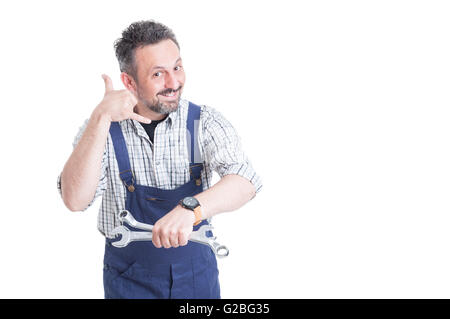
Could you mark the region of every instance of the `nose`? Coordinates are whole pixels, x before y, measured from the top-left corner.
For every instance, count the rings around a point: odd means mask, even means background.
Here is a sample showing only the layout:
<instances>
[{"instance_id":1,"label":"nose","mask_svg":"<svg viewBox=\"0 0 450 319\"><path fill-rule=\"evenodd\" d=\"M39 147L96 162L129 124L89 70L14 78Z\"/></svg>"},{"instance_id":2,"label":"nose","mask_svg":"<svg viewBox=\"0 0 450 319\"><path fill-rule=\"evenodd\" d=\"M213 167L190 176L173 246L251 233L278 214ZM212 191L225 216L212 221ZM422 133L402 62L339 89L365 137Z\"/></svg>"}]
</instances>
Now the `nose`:
<instances>
[{"instance_id":1,"label":"nose","mask_svg":"<svg viewBox=\"0 0 450 319\"><path fill-rule=\"evenodd\" d=\"M173 72L167 72L166 75L165 82L165 86L166 88L170 88L174 90L178 89L180 83Z\"/></svg>"}]
</instances>

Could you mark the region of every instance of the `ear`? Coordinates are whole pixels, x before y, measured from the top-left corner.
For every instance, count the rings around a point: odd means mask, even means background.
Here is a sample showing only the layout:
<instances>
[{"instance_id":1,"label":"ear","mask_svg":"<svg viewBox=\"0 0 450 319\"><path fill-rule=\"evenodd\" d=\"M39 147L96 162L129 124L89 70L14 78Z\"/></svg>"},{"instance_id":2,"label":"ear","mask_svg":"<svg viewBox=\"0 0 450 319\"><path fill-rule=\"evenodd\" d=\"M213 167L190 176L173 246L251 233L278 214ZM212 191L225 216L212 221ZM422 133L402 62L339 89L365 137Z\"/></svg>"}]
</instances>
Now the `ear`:
<instances>
[{"instance_id":1,"label":"ear","mask_svg":"<svg viewBox=\"0 0 450 319\"><path fill-rule=\"evenodd\" d=\"M131 77L128 73L122 72L120 76L121 80L124 85L126 89L135 94L136 94L137 90L136 88L137 88L135 81L132 76Z\"/></svg>"}]
</instances>

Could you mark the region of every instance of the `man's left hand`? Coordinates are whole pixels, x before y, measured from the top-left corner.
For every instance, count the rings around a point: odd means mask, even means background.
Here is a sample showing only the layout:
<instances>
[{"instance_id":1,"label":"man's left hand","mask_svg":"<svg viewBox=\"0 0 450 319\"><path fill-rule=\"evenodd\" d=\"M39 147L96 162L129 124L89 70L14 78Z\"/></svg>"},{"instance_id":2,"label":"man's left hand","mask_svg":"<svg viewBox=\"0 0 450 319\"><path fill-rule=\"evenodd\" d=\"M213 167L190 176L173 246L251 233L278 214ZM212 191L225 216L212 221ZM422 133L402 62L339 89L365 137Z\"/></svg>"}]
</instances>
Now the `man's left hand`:
<instances>
[{"instance_id":1,"label":"man's left hand","mask_svg":"<svg viewBox=\"0 0 450 319\"><path fill-rule=\"evenodd\" d=\"M195 221L195 216L193 212L178 205L174 209L158 220L153 227L152 234L152 241L155 247L160 248L162 247L167 248L184 246L188 243L188 239L193 230L193 225Z\"/></svg>"}]
</instances>

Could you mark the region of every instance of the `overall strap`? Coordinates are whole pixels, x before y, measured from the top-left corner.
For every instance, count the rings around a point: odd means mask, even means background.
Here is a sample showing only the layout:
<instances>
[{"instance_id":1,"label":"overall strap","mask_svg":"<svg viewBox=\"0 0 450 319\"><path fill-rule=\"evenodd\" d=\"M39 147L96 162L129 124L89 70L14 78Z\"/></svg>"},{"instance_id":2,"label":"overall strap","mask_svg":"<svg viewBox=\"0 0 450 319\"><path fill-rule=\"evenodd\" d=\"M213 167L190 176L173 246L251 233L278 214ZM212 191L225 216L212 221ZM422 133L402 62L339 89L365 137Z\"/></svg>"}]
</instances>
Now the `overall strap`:
<instances>
[{"instance_id":1,"label":"overall strap","mask_svg":"<svg viewBox=\"0 0 450 319\"><path fill-rule=\"evenodd\" d=\"M112 140L119 169L119 174L122 181L130 192L134 192L134 177L129 160L129 156L125 140L119 122L112 122L110 128L110 132Z\"/></svg>"},{"instance_id":2,"label":"overall strap","mask_svg":"<svg viewBox=\"0 0 450 319\"><path fill-rule=\"evenodd\" d=\"M195 179L198 187L201 183L201 170L203 169L203 165L200 151L198 143L198 136L200 116L201 107L191 102L189 102L188 114L187 121L187 127L188 131L186 135L187 135L187 141L188 151L190 162L190 167L191 177Z\"/></svg>"}]
</instances>

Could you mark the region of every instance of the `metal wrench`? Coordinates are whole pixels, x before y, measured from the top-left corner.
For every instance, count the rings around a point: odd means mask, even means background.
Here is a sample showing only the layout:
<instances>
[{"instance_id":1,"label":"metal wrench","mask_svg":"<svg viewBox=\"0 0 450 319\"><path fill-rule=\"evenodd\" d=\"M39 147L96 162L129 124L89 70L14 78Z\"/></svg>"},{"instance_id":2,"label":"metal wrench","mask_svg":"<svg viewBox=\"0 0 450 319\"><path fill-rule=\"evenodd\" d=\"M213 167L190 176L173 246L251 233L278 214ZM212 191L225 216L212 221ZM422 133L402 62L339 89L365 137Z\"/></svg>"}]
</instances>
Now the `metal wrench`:
<instances>
[{"instance_id":1,"label":"metal wrench","mask_svg":"<svg viewBox=\"0 0 450 319\"><path fill-rule=\"evenodd\" d=\"M119 219L122 223L126 223L135 228L149 231L151 232L135 232L131 231L123 225L115 228L112 233L115 236L122 235L121 240L112 243L113 246L121 248L127 246L132 241L152 240L152 233L153 225L143 223L136 221L129 211L124 210L119 213ZM218 257L228 257L229 251L227 247L216 242L216 237L207 237L205 232L213 230L213 226L209 225L203 225L196 231L192 232L188 240L209 246Z\"/></svg>"},{"instance_id":2,"label":"metal wrench","mask_svg":"<svg viewBox=\"0 0 450 319\"><path fill-rule=\"evenodd\" d=\"M131 213L127 210L124 210L120 212L118 217L120 221L138 229L150 231L151 232L153 228L153 225L148 224L139 222L135 220Z\"/></svg>"},{"instance_id":3,"label":"metal wrench","mask_svg":"<svg viewBox=\"0 0 450 319\"><path fill-rule=\"evenodd\" d=\"M211 225L203 225L196 231L192 232L190 236L189 237L189 241L191 241L207 245L212 249L216 256L221 258L224 257L228 256L229 252L228 248L227 247L216 242L216 236L212 237L207 237L206 234L207 231L211 231L214 227Z\"/></svg>"},{"instance_id":4,"label":"metal wrench","mask_svg":"<svg viewBox=\"0 0 450 319\"><path fill-rule=\"evenodd\" d=\"M121 235L121 239L112 243L113 246L120 248L127 246L130 242L135 241L143 241L152 240L152 232L135 232L130 230L126 227L122 225L113 229L112 233L116 238L116 236Z\"/></svg>"}]
</instances>

